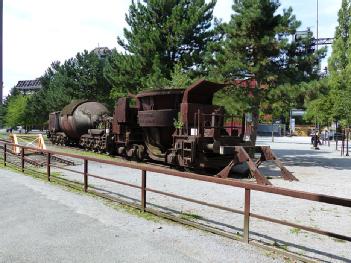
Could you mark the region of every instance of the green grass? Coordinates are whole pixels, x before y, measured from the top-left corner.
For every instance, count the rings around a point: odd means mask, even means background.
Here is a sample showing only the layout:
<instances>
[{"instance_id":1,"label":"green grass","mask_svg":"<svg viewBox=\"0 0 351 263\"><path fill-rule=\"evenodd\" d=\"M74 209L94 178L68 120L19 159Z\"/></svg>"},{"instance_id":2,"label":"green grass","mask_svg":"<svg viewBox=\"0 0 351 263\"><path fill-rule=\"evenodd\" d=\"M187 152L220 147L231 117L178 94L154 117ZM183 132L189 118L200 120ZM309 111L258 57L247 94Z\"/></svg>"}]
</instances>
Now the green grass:
<instances>
[{"instance_id":1,"label":"green grass","mask_svg":"<svg viewBox=\"0 0 351 263\"><path fill-rule=\"evenodd\" d=\"M290 231L290 233L297 235L301 232L301 229L299 228L291 228Z\"/></svg>"},{"instance_id":2,"label":"green grass","mask_svg":"<svg viewBox=\"0 0 351 263\"><path fill-rule=\"evenodd\" d=\"M320 208L321 211L326 212L331 212L332 210L333 209Z\"/></svg>"},{"instance_id":3,"label":"green grass","mask_svg":"<svg viewBox=\"0 0 351 263\"><path fill-rule=\"evenodd\" d=\"M134 215L140 218L142 218L146 220L156 222L160 222L161 220L161 218L151 213L146 212L142 212L142 211L136 208L130 206L117 203L112 201L107 200L104 200L104 203L108 206L117 210L122 210L132 215Z\"/></svg>"},{"instance_id":4,"label":"green grass","mask_svg":"<svg viewBox=\"0 0 351 263\"><path fill-rule=\"evenodd\" d=\"M0 132L0 139L4 139L4 140L8 139L8 137L7 133Z\"/></svg>"},{"instance_id":5,"label":"green grass","mask_svg":"<svg viewBox=\"0 0 351 263\"><path fill-rule=\"evenodd\" d=\"M274 251L265 251L265 256L268 257L272 257L270 258L275 259L277 255L276 254Z\"/></svg>"},{"instance_id":6,"label":"green grass","mask_svg":"<svg viewBox=\"0 0 351 263\"><path fill-rule=\"evenodd\" d=\"M332 238L335 242L341 243L345 243L348 241L340 239L336 238Z\"/></svg>"},{"instance_id":7,"label":"green grass","mask_svg":"<svg viewBox=\"0 0 351 263\"><path fill-rule=\"evenodd\" d=\"M191 221L196 220L202 219L202 217L198 215L191 213L185 212L184 214L183 211L180 215L180 218L183 219Z\"/></svg>"},{"instance_id":8,"label":"green grass","mask_svg":"<svg viewBox=\"0 0 351 263\"><path fill-rule=\"evenodd\" d=\"M131 206L118 203L118 201L109 200L100 196L98 192L90 189L88 192L84 192L83 188L83 184L77 181L72 181L68 182L60 178L64 176L59 172L51 172L51 179L50 183L59 186L65 190L76 193L81 194L87 195L94 198L102 201L106 205L116 210L121 210L126 212L130 214L149 221L158 222L162 220L166 221L167 220L148 212L143 212L140 210ZM47 177L46 170L42 168L30 168L26 167L23 174L31 177L37 179L47 182ZM20 168L10 163L7 163L6 168L3 163L3 159L0 159L0 168L4 168L13 172L22 173ZM88 186L92 187L95 186L91 184Z\"/></svg>"}]
</instances>

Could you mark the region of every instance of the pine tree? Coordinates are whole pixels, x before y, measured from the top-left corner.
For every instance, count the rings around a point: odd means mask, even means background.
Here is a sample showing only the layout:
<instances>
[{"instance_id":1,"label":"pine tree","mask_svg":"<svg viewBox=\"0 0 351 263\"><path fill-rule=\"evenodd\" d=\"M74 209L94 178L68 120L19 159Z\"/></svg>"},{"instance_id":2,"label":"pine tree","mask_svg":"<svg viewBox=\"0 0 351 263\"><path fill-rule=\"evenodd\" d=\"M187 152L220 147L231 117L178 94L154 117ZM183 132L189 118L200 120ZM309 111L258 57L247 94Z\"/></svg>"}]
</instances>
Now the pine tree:
<instances>
[{"instance_id":1,"label":"pine tree","mask_svg":"<svg viewBox=\"0 0 351 263\"><path fill-rule=\"evenodd\" d=\"M349 33L351 20L350 1L348 0L342 0L342 5L338 13L338 26L336 27L333 44L332 45L332 53L328 61L328 69L332 78L338 76L340 72L345 70L348 63L349 37Z\"/></svg>"},{"instance_id":2,"label":"pine tree","mask_svg":"<svg viewBox=\"0 0 351 263\"><path fill-rule=\"evenodd\" d=\"M110 97L111 86L106 79L103 74L107 57L99 57L93 52L83 51L85 52L78 53L75 57L68 59L63 63L58 62L54 62L41 78L42 89L30 97L27 104L26 111L27 120L28 124L42 124L47 121L49 113L55 111L59 111L73 99L86 99L99 101L104 103L112 108L114 102Z\"/></svg>"},{"instance_id":3,"label":"pine tree","mask_svg":"<svg viewBox=\"0 0 351 263\"><path fill-rule=\"evenodd\" d=\"M212 0L207 3L205 0L150 0L146 1L133 1L126 16L126 21L129 27L124 29L124 38L118 38L118 44L125 49L126 54L119 54L114 56L115 61L110 61L109 72L105 72L109 75L108 79L113 80L114 90L113 92L117 94L122 90L134 89L129 84L137 84L141 89L148 88L159 88L167 84L165 83L171 80L171 76L176 64L182 65L182 69L187 72L190 71L196 74L201 74L200 70L203 62L204 53L208 44L214 37L214 32L212 26L213 15L212 14L216 1ZM128 80L132 74L138 78L132 77L131 83ZM119 65L118 60L123 60L123 64Z\"/></svg>"},{"instance_id":4,"label":"pine tree","mask_svg":"<svg viewBox=\"0 0 351 263\"><path fill-rule=\"evenodd\" d=\"M304 38L298 38L291 42L291 37L296 31L301 24L293 14L292 8L284 9L280 15L277 11L280 5L279 1L263 0L235 0L233 6L234 13L229 23L224 26L225 37L220 46L213 55L212 65L211 69L212 75L221 76L224 80L229 81L236 79L255 79L257 84L252 93L253 96L249 97L249 109L253 115L253 131L251 135L251 141L255 144L260 110L263 102L268 99L268 94L273 88L285 83L297 83L305 80L318 78L319 62L325 53L325 49L321 49L317 52L313 52L311 48L312 42L312 35L310 34Z\"/></svg>"}]
</instances>

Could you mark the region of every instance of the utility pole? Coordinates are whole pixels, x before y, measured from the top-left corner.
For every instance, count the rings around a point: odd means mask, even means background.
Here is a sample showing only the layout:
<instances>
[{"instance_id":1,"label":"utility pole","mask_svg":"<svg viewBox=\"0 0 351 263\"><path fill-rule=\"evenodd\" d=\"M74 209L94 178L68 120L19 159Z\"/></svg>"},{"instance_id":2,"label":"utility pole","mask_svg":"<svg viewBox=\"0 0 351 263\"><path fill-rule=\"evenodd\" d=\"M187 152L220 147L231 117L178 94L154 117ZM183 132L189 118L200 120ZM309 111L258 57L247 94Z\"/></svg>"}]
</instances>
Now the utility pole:
<instances>
[{"instance_id":1,"label":"utility pole","mask_svg":"<svg viewBox=\"0 0 351 263\"><path fill-rule=\"evenodd\" d=\"M316 34L317 38L316 48L317 52L318 52L319 32L319 0L315 0L317 1L317 26L316 30L317 30Z\"/></svg>"}]
</instances>

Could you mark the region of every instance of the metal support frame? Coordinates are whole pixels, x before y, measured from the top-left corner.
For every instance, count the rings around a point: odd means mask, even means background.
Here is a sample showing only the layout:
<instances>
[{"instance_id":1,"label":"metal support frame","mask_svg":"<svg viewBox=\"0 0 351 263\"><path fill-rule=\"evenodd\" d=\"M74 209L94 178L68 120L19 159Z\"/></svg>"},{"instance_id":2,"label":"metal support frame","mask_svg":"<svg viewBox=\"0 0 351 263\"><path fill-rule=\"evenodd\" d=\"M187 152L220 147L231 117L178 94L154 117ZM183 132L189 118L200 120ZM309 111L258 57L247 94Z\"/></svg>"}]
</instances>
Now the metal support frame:
<instances>
[{"instance_id":1,"label":"metal support frame","mask_svg":"<svg viewBox=\"0 0 351 263\"><path fill-rule=\"evenodd\" d=\"M142 212L145 212L146 206L146 171L144 170L142 170L141 187L141 208Z\"/></svg>"},{"instance_id":2,"label":"metal support frame","mask_svg":"<svg viewBox=\"0 0 351 263\"><path fill-rule=\"evenodd\" d=\"M84 191L87 192L88 188L88 160L86 159L84 159Z\"/></svg>"},{"instance_id":3,"label":"metal support frame","mask_svg":"<svg viewBox=\"0 0 351 263\"><path fill-rule=\"evenodd\" d=\"M247 163L248 167L249 167L250 173L256 180L258 184L271 185L267 178L260 172L258 168L260 164L264 161L272 161L279 167L281 171L281 175L284 180L293 181L299 181L283 164L277 157L273 152L269 146L260 146L252 147L234 146L234 157L232 161L217 174L217 177L224 178L228 178L231 171L232 167L238 164ZM260 158L255 164L250 157L247 151L253 151L261 154Z\"/></svg>"},{"instance_id":4,"label":"metal support frame","mask_svg":"<svg viewBox=\"0 0 351 263\"><path fill-rule=\"evenodd\" d=\"M24 155L24 148L22 148L21 151L21 170L23 174L24 172L24 164L25 160Z\"/></svg>"},{"instance_id":5,"label":"metal support frame","mask_svg":"<svg viewBox=\"0 0 351 263\"><path fill-rule=\"evenodd\" d=\"M3 159L4 163L4 166L6 166L7 156L7 145L5 142L4 146L3 150L4 149L3 157L4 161Z\"/></svg>"},{"instance_id":6,"label":"metal support frame","mask_svg":"<svg viewBox=\"0 0 351 263\"><path fill-rule=\"evenodd\" d=\"M51 175L51 153L48 153L47 156L47 180L50 181L51 181L51 177L50 179Z\"/></svg>"},{"instance_id":7,"label":"metal support frame","mask_svg":"<svg viewBox=\"0 0 351 263\"><path fill-rule=\"evenodd\" d=\"M270 160L272 161L280 168L281 172L281 176L282 176L284 180L293 181L298 181L298 180L283 164L277 157L273 152L269 146L260 146L255 148L259 151L261 152L261 157L258 162L257 165L258 165L264 161L268 161Z\"/></svg>"},{"instance_id":8,"label":"metal support frame","mask_svg":"<svg viewBox=\"0 0 351 263\"><path fill-rule=\"evenodd\" d=\"M258 184L267 185L272 185L266 177L260 172L255 164L250 157L246 150L241 146L235 146L234 149L234 156L233 160L216 175L216 177L224 178L228 178L229 175L233 166L240 164L247 163L250 173L256 180ZM253 147L248 147L251 148Z\"/></svg>"},{"instance_id":9,"label":"metal support frame","mask_svg":"<svg viewBox=\"0 0 351 263\"><path fill-rule=\"evenodd\" d=\"M250 189L246 189L245 187L245 196L244 203L245 201L244 208L244 219L243 236L243 242L248 243L249 243L249 228L250 210Z\"/></svg>"}]
</instances>

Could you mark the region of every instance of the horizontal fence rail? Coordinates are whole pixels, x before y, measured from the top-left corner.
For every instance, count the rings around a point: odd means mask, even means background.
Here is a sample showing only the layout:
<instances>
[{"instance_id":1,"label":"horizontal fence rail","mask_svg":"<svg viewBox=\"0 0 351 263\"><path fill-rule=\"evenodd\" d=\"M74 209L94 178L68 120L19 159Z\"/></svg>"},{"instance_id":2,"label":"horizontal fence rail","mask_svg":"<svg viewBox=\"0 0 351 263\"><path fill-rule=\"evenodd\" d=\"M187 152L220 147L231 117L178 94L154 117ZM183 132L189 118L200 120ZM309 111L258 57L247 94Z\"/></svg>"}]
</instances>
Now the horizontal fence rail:
<instances>
[{"instance_id":1,"label":"horizontal fence rail","mask_svg":"<svg viewBox=\"0 0 351 263\"><path fill-rule=\"evenodd\" d=\"M25 151L34 151L45 154L47 158L46 163L46 172L48 181L51 181L51 167L83 175L83 189L86 193L89 188L89 177L98 179L138 189L140 189L140 203L137 207L143 211L148 211L159 215L159 213L147 207L147 192L150 192L218 209L243 215L244 219L243 234L242 241L249 244L250 217L269 222L297 228L307 231L347 241L351 241L351 237L318 229L313 227L306 226L253 213L250 211L251 201L251 191L255 191L284 196L311 201L351 208L351 199L344 198L328 195L295 190L267 185L263 185L231 179L226 179L179 171L164 167L153 165L143 164L118 160L108 160L91 157L81 156L76 154L47 150L39 150L35 148L13 144L6 141L0 140L0 146L3 150L2 158L5 166L9 162L8 155L15 155L9 150L13 147L20 147L21 151L18 157L19 164L15 163L14 164L21 167L22 173L25 168L25 160L28 159L25 155ZM182 196L173 193L169 193L147 187L147 172L159 173L176 177L189 179L223 185L244 189L244 209L243 211ZM137 185L109 178L94 174L88 172L89 162L93 162L136 169L141 171L141 185ZM52 164L52 158L57 155L83 160L83 171L78 171L64 167ZM206 230L216 233L216 231L206 228ZM162 216L169 217L169 215L162 214ZM93 189L97 187L90 186ZM180 222L185 220L176 220Z\"/></svg>"}]
</instances>

